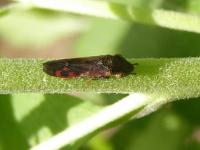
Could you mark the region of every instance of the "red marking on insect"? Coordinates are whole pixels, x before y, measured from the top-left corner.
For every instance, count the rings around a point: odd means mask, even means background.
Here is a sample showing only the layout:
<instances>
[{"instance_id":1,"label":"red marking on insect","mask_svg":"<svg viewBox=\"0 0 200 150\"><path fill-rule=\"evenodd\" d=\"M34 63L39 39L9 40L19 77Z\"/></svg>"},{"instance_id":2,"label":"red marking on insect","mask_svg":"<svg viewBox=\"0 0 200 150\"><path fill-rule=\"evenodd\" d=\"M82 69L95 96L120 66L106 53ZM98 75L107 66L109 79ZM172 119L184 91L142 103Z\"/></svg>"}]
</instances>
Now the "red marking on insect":
<instances>
[{"instance_id":1,"label":"red marking on insect","mask_svg":"<svg viewBox=\"0 0 200 150\"><path fill-rule=\"evenodd\" d=\"M64 68L63 66L63 71L65 71L69 70L69 68L65 66Z\"/></svg>"},{"instance_id":2,"label":"red marking on insect","mask_svg":"<svg viewBox=\"0 0 200 150\"><path fill-rule=\"evenodd\" d=\"M101 56L86 57L78 58L64 59L45 62L43 65L43 69L46 74L53 76L63 78L85 77L96 78L106 78L112 76L119 78L132 73L134 70L134 64L129 63L127 60L120 55L113 55L115 56L109 55L103 55Z\"/></svg>"},{"instance_id":3,"label":"red marking on insect","mask_svg":"<svg viewBox=\"0 0 200 150\"><path fill-rule=\"evenodd\" d=\"M56 78L57 77L60 77L61 75L62 70L61 72L61 70L57 70L55 73Z\"/></svg>"},{"instance_id":4,"label":"red marking on insect","mask_svg":"<svg viewBox=\"0 0 200 150\"><path fill-rule=\"evenodd\" d=\"M69 72L68 75L70 77L76 77L77 75L73 72Z\"/></svg>"}]
</instances>

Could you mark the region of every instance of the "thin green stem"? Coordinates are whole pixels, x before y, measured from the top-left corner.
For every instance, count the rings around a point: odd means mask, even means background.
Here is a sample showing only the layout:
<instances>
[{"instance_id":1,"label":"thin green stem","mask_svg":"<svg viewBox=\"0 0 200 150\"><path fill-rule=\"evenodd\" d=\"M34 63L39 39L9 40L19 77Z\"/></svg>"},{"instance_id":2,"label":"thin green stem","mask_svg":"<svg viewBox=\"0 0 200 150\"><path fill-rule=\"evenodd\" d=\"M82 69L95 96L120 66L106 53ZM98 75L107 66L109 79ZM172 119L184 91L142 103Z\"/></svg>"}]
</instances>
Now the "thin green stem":
<instances>
[{"instance_id":1,"label":"thin green stem","mask_svg":"<svg viewBox=\"0 0 200 150\"><path fill-rule=\"evenodd\" d=\"M134 93L124 98L120 101L110 106L109 106L93 116L65 130L54 136L48 140L32 148L31 150L45 150L43 149L53 150L62 148L64 146L71 144L76 141L76 142L82 138L91 134L98 130L103 128L110 123L111 123L119 119L124 117L129 116L129 118L140 108L146 105L147 103L150 99L150 97L139 93Z\"/></svg>"},{"instance_id":2,"label":"thin green stem","mask_svg":"<svg viewBox=\"0 0 200 150\"><path fill-rule=\"evenodd\" d=\"M123 20L134 21L147 24L155 25L172 29L187 31L193 32L200 33L200 18L198 15L182 13L180 12L172 11L161 9L150 9L139 7L127 6L122 4L112 3L106 1L80 0L47 0L43 1L39 0L17 0L20 2L24 2L27 6L31 6L62 11L79 14L83 15L87 15L106 18Z\"/></svg>"}]
</instances>

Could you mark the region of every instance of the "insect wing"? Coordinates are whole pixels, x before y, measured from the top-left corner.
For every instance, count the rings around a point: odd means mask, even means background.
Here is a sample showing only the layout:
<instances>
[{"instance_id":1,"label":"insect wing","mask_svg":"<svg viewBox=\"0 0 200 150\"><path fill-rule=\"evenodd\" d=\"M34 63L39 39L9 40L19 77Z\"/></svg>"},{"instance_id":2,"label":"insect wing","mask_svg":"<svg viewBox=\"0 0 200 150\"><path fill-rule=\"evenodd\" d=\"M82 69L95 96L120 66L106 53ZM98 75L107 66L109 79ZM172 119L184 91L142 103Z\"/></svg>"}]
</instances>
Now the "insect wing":
<instances>
[{"instance_id":1,"label":"insect wing","mask_svg":"<svg viewBox=\"0 0 200 150\"><path fill-rule=\"evenodd\" d=\"M100 56L85 57L79 58L65 59L49 61L43 64L43 71L49 75L62 78L85 77L97 78L108 77L113 75L119 77L129 74L134 70L134 65L131 64L125 59L120 55L113 55L115 56L109 55L104 55Z\"/></svg>"},{"instance_id":2,"label":"insect wing","mask_svg":"<svg viewBox=\"0 0 200 150\"><path fill-rule=\"evenodd\" d=\"M94 77L104 76L105 72L107 72L110 70L105 66L103 65L102 60L101 58L95 57L96 58L86 59L79 58L75 59L67 59L51 61L47 62L43 64L43 70L49 75L64 78L69 78L85 76Z\"/></svg>"}]
</instances>

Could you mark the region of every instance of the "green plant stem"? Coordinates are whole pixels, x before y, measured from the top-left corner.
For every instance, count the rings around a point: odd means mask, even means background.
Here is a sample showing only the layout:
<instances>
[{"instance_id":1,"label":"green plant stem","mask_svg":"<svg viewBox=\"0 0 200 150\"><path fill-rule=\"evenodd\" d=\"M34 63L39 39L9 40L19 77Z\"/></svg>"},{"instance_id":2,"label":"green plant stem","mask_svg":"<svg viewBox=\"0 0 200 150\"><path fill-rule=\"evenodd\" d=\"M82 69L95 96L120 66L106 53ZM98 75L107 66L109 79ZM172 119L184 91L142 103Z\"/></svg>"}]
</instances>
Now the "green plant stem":
<instances>
[{"instance_id":1,"label":"green plant stem","mask_svg":"<svg viewBox=\"0 0 200 150\"><path fill-rule=\"evenodd\" d=\"M47 60L23 59L0 59L0 93L4 94L9 93L26 93L28 92L53 93L80 92L86 92L109 93L131 93L135 92L146 93L156 93L168 96L168 97L185 98L196 97L200 96L200 57L194 58L184 58L152 59L128 59L132 63L138 63L139 65L135 66L134 73L124 77L118 78L112 77L108 79L75 78L73 79L63 79L50 76L44 73L43 70L42 63Z\"/></svg>"},{"instance_id":2,"label":"green plant stem","mask_svg":"<svg viewBox=\"0 0 200 150\"><path fill-rule=\"evenodd\" d=\"M63 79L50 76L44 73L42 67L42 63L47 60L21 59L0 59L0 72L1 76L0 81L0 93L4 94L23 93L60 93L83 92L108 93L141 93L148 96L153 97L152 102L142 110L138 116L143 116L155 110L162 105L168 102L174 101L180 99L200 97L200 57L194 58L184 58L152 59L128 59L132 63L137 63L140 65L135 66L134 73L124 77L120 78L110 77L112 78L106 79L77 78L71 79Z\"/></svg>"},{"instance_id":3,"label":"green plant stem","mask_svg":"<svg viewBox=\"0 0 200 150\"><path fill-rule=\"evenodd\" d=\"M172 29L187 31L200 33L200 18L198 15L182 13L180 12L172 11L161 9L150 9L139 7L127 6L122 4L112 3L106 1L80 0L47 0L43 1L39 0L16 0L20 2L25 2L28 6L32 5L31 6L62 11L79 14L84 15L88 15L92 16L101 17L120 20L136 21L136 22L148 24L155 25Z\"/></svg>"},{"instance_id":4,"label":"green plant stem","mask_svg":"<svg viewBox=\"0 0 200 150\"><path fill-rule=\"evenodd\" d=\"M107 107L98 113L91 117L65 130L54 136L48 140L32 148L31 150L45 150L43 149L53 150L62 148L64 146L71 144L76 141L76 142L82 138L91 134L98 130L103 128L110 123L111 123L119 119L129 116L129 118L140 108L146 105L150 98L149 96L144 95L140 93L134 93L124 98L120 101L112 105Z\"/></svg>"}]
</instances>

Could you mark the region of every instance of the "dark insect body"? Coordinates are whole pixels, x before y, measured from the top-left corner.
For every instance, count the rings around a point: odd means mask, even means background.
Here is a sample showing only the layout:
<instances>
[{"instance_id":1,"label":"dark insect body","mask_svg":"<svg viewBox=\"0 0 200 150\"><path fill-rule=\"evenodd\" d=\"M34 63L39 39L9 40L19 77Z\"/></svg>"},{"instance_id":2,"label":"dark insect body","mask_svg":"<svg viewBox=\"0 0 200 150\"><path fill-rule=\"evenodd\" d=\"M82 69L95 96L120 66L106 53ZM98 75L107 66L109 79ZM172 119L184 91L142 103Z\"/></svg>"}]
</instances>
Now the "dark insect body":
<instances>
[{"instance_id":1,"label":"dark insect body","mask_svg":"<svg viewBox=\"0 0 200 150\"><path fill-rule=\"evenodd\" d=\"M67 59L55 60L46 62L43 64L43 68L44 72L51 76L53 76L63 78L85 77L96 78L104 78L112 76L121 77L130 74L134 69L134 64L131 64L125 59L120 55L104 55L100 56L95 56L89 57L75 58Z\"/></svg>"}]
</instances>

